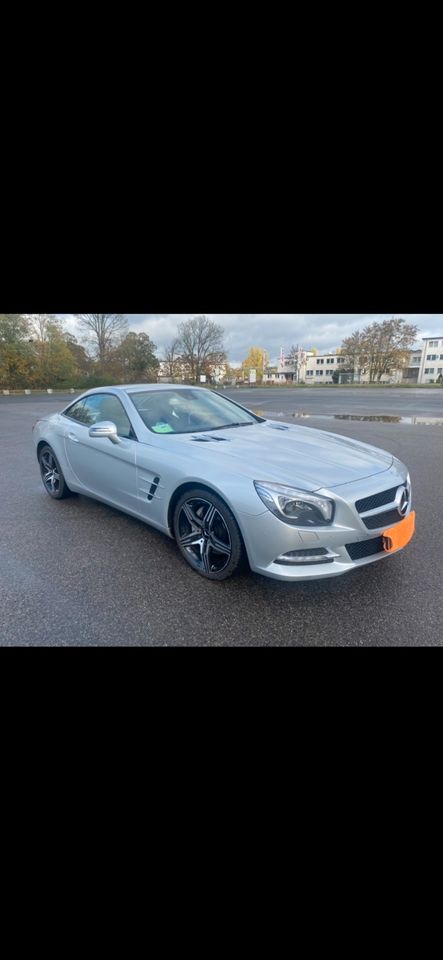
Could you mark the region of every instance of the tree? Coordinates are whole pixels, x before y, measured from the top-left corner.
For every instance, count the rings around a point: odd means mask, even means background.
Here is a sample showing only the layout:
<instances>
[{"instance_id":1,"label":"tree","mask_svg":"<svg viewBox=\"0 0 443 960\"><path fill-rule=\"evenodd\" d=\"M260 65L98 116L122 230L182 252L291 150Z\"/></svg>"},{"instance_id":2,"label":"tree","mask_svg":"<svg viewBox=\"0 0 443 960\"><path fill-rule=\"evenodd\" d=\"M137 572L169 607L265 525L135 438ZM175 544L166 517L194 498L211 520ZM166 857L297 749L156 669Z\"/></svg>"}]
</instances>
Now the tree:
<instances>
[{"instance_id":1,"label":"tree","mask_svg":"<svg viewBox=\"0 0 443 960\"><path fill-rule=\"evenodd\" d=\"M175 338L170 344L166 346L164 353L164 361L167 367L167 376L172 379L177 376L180 371L180 363L181 359L180 354L180 342L179 338Z\"/></svg>"},{"instance_id":2,"label":"tree","mask_svg":"<svg viewBox=\"0 0 443 960\"><path fill-rule=\"evenodd\" d=\"M2 389L19 389L30 385L32 377L32 353L27 343L23 342L13 343L0 341L0 385Z\"/></svg>"},{"instance_id":3,"label":"tree","mask_svg":"<svg viewBox=\"0 0 443 960\"><path fill-rule=\"evenodd\" d=\"M205 365L223 363L225 358L223 343L224 329L203 315L181 323L178 328L179 349L182 355L182 361L189 366L191 380L198 382Z\"/></svg>"},{"instance_id":4,"label":"tree","mask_svg":"<svg viewBox=\"0 0 443 960\"><path fill-rule=\"evenodd\" d=\"M267 355L266 351L258 347L251 347L247 357L242 365L243 378L249 380L250 369L255 369L257 374L257 380L262 380L265 367L267 363Z\"/></svg>"},{"instance_id":5,"label":"tree","mask_svg":"<svg viewBox=\"0 0 443 960\"><path fill-rule=\"evenodd\" d=\"M300 376L302 367L305 361L306 354L304 350L298 345L292 345L290 349L289 354L287 358L287 362L294 366L294 380L298 382L300 381Z\"/></svg>"},{"instance_id":6,"label":"tree","mask_svg":"<svg viewBox=\"0 0 443 960\"><path fill-rule=\"evenodd\" d=\"M34 363L33 361L32 381L35 387L49 387L56 386L60 383L73 382L77 371L73 355L67 344L62 322L54 317L45 314L29 315L29 323L32 339Z\"/></svg>"},{"instance_id":7,"label":"tree","mask_svg":"<svg viewBox=\"0 0 443 960\"><path fill-rule=\"evenodd\" d=\"M159 362L154 353L156 346L146 333L129 332L114 352L113 358L121 364L123 379L129 382L156 382Z\"/></svg>"},{"instance_id":8,"label":"tree","mask_svg":"<svg viewBox=\"0 0 443 960\"><path fill-rule=\"evenodd\" d=\"M217 355L216 359L211 358L207 360L202 364L201 373L205 374L208 382L216 382L216 379L221 377L224 373L227 357L225 352L221 351Z\"/></svg>"},{"instance_id":9,"label":"tree","mask_svg":"<svg viewBox=\"0 0 443 960\"><path fill-rule=\"evenodd\" d=\"M418 329L416 325L407 324L403 319L391 319L379 324L373 324L365 328L364 332L368 345L370 381L376 380L380 381L383 374L388 374L397 369L401 368L402 364L407 361L409 351L417 339Z\"/></svg>"},{"instance_id":10,"label":"tree","mask_svg":"<svg viewBox=\"0 0 443 960\"><path fill-rule=\"evenodd\" d=\"M236 380L239 374L239 369L231 366L226 360L224 367L224 372L223 376L222 381L227 383Z\"/></svg>"},{"instance_id":11,"label":"tree","mask_svg":"<svg viewBox=\"0 0 443 960\"><path fill-rule=\"evenodd\" d=\"M418 326L407 324L405 320L398 318L393 319L370 324L361 331L355 331L352 336L344 340L342 346L342 354L355 371L360 372L364 369L368 369L370 382L380 381L382 376L390 374L395 370L401 368L403 362L407 360L409 351L417 338Z\"/></svg>"},{"instance_id":12,"label":"tree","mask_svg":"<svg viewBox=\"0 0 443 960\"><path fill-rule=\"evenodd\" d=\"M352 335L344 340L341 347L341 356L345 358L346 371L344 368L337 372L345 372L352 371L359 376L366 365L368 361L368 345L364 334L359 331L355 331Z\"/></svg>"},{"instance_id":13,"label":"tree","mask_svg":"<svg viewBox=\"0 0 443 960\"><path fill-rule=\"evenodd\" d=\"M93 372L93 362L82 345L77 340L75 336L65 331L64 338L67 346L73 358L75 366L75 381L84 380L91 376Z\"/></svg>"},{"instance_id":14,"label":"tree","mask_svg":"<svg viewBox=\"0 0 443 960\"><path fill-rule=\"evenodd\" d=\"M29 322L25 316L14 314L0 314L0 384L3 389L16 389L28 386L32 371L32 348L29 342L31 335Z\"/></svg>"},{"instance_id":15,"label":"tree","mask_svg":"<svg viewBox=\"0 0 443 960\"><path fill-rule=\"evenodd\" d=\"M0 342L14 344L25 341L30 338L30 328L29 321L25 316L17 314L0 314Z\"/></svg>"},{"instance_id":16,"label":"tree","mask_svg":"<svg viewBox=\"0 0 443 960\"><path fill-rule=\"evenodd\" d=\"M80 328L85 334L85 341L90 344L101 366L105 364L109 357L110 352L125 335L128 330L128 324L125 316L118 314L78 314L77 319Z\"/></svg>"}]
</instances>

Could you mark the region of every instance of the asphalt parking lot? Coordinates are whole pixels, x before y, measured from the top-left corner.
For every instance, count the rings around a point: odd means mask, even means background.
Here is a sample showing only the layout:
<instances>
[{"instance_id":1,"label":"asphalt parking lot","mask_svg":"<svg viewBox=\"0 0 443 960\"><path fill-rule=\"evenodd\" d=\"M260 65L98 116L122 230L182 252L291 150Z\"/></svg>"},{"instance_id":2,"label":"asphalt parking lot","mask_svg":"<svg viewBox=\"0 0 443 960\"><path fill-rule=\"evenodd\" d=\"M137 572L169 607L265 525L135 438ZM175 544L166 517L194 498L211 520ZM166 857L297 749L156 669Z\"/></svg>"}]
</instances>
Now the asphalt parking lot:
<instances>
[{"instance_id":1,"label":"asphalt parking lot","mask_svg":"<svg viewBox=\"0 0 443 960\"><path fill-rule=\"evenodd\" d=\"M443 603L441 547L443 532L440 489L443 472L443 426L421 423L332 420L333 415L390 415L443 418L443 390L285 390L232 390L232 396L246 406L263 409L293 422L293 411L313 416L306 424L365 441L390 450L408 465L412 480L418 530L413 541L401 554L330 581L292 585L269 580L248 572L219 584L199 578L182 560L173 542L144 524L83 496L59 502L51 501L41 483L30 430L39 416L61 409L70 397L0 397L0 644L4 645L263 646L352 646L443 645Z\"/></svg>"}]
</instances>

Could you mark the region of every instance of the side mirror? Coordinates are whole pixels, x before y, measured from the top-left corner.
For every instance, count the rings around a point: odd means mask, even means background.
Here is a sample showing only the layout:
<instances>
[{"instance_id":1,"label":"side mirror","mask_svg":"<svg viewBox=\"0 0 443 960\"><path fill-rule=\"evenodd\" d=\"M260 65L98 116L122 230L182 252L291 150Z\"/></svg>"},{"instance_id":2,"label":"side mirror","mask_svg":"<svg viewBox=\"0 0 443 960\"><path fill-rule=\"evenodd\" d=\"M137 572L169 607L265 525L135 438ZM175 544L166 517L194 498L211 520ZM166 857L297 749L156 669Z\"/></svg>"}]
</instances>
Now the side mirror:
<instances>
[{"instance_id":1,"label":"side mirror","mask_svg":"<svg viewBox=\"0 0 443 960\"><path fill-rule=\"evenodd\" d=\"M102 421L89 428L89 436L92 438L109 438L114 444L119 442L116 425L110 421Z\"/></svg>"}]
</instances>

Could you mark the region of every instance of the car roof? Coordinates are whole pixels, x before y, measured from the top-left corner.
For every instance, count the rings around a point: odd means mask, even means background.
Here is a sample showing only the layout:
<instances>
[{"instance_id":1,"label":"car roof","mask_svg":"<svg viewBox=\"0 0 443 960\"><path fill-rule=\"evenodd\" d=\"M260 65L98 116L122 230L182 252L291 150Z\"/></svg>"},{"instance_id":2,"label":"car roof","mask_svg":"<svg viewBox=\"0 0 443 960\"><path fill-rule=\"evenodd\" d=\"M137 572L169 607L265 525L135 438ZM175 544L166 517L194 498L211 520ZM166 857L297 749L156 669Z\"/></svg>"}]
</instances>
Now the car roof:
<instances>
[{"instance_id":1,"label":"car roof","mask_svg":"<svg viewBox=\"0 0 443 960\"><path fill-rule=\"evenodd\" d=\"M192 385L169 383L152 383L150 384L133 384L122 386L121 389L125 390L127 393L147 391L152 390L156 391L158 390L177 389L179 390L192 388L193 389L205 389Z\"/></svg>"},{"instance_id":2,"label":"car roof","mask_svg":"<svg viewBox=\"0 0 443 960\"><path fill-rule=\"evenodd\" d=\"M161 391L169 389L179 390L188 389L193 389L204 390L204 388L192 385L168 383L151 383L147 384L109 385L88 389L84 392L88 394L101 393L112 391L116 393L120 392L131 393L151 391Z\"/></svg>"}]
</instances>

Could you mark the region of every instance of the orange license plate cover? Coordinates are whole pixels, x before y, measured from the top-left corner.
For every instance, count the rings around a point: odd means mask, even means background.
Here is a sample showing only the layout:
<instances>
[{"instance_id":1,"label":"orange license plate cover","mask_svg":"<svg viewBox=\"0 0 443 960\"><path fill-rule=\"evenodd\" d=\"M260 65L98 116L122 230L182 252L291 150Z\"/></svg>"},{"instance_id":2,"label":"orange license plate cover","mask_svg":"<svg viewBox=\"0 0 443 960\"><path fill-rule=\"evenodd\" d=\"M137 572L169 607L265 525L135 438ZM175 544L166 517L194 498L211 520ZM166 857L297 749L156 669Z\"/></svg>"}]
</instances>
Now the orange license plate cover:
<instances>
[{"instance_id":1,"label":"orange license plate cover","mask_svg":"<svg viewBox=\"0 0 443 960\"><path fill-rule=\"evenodd\" d=\"M415 511L411 511L409 515L397 525L383 532L383 544L385 552L393 552L406 546L412 538L415 532Z\"/></svg>"}]
</instances>

